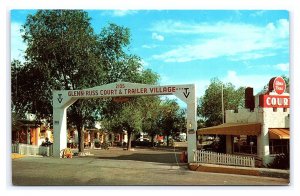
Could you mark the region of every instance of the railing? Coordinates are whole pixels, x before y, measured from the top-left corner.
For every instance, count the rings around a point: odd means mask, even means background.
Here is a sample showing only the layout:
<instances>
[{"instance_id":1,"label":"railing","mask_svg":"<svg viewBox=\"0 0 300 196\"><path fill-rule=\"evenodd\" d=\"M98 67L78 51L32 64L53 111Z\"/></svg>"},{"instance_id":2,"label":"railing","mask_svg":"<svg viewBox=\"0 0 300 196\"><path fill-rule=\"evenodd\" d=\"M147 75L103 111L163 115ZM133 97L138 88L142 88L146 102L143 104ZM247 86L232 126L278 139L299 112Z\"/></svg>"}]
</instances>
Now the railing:
<instances>
[{"instance_id":1,"label":"railing","mask_svg":"<svg viewBox=\"0 0 300 196\"><path fill-rule=\"evenodd\" d=\"M194 151L194 162L199 163L207 163L214 164L227 165L238 166L251 167L255 167L255 159L254 157L240 156L228 154L216 153L215 152L196 150L198 151Z\"/></svg>"},{"instance_id":2,"label":"railing","mask_svg":"<svg viewBox=\"0 0 300 196\"><path fill-rule=\"evenodd\" d=\"M51 145L47 147L43 146L37 146L33 145L23 144L17 143L19 144L12 144L12 153L16 153L24 155L35 155L52 156L53 154L53 146Z\"/></svg>"}]
</instances>

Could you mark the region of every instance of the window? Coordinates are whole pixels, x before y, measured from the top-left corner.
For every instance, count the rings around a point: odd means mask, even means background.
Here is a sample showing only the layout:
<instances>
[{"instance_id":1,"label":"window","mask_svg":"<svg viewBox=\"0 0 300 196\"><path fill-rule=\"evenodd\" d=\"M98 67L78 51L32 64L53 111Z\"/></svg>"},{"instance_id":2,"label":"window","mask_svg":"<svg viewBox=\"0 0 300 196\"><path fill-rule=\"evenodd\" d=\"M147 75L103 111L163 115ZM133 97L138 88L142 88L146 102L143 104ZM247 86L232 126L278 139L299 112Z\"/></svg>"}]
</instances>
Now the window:
<instances>
[{"instance_id":1,"label":"window","mask_svg":"<svg viewBox=\"0 0 300 196\"><path fill-rule=\"evenodd\" d=\"M253 154L257 154L257 137L255 136L239 135L241 136L234 136L233 139L233 153Z\"/></svg>"},{"instance_id":2,"label":"window","mask_svg":"<svg viewBox=\"0 0 300 196\"><path fill-rule=\"evenodd\" d=\"M273 108L273 112L277 112L277 108Z\"/></svg>"},{"instance_id":3,"label":"window","mask_svg":"<svg viewBox=\"0 0 300 196\"><path fill-rule=\"evenodd\" d=\"M287 139L271 139L269 143L269 146L270 154L274 154L289 153L289 140Z\"/></svg>"},{"instance_id":4,"label":"window","mask_svg":"<svg viewBox=\"0 0 300 196\"><path fill-rule=\"evenodd\" d=\"M283 112L287 112L287 108L283 108Z\"/></svg>"}]
</instances>

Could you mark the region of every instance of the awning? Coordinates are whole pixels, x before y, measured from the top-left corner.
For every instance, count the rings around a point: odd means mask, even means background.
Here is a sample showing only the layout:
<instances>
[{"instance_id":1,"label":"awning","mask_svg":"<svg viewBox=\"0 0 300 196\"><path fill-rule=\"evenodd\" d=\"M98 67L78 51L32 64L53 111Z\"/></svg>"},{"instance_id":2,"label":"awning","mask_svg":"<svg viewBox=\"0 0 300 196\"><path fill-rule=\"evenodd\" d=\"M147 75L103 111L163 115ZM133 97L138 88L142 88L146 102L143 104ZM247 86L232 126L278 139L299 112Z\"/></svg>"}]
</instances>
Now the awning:
<instances>
[{"instance_id":1,"label":"awning","mask_svg":"<svg viewBox=\"0 0 300 196\"><path fill-rule=\"evenodd\" d=\"M288 128L269 128L269 139L290 139L290 132Z\"/></svg>"},{"instance_id":2,"label":"awning","mask_svg":"<svg viewBox=\"0 0 300 196\"><path fill-rule=\"evenodd\" d=\"M204 128L197 130L197 134L200 135L259 135L261 132L261 124L259 123L225 123L220 125L206 128Z\"/></svg>"}]
</instances>

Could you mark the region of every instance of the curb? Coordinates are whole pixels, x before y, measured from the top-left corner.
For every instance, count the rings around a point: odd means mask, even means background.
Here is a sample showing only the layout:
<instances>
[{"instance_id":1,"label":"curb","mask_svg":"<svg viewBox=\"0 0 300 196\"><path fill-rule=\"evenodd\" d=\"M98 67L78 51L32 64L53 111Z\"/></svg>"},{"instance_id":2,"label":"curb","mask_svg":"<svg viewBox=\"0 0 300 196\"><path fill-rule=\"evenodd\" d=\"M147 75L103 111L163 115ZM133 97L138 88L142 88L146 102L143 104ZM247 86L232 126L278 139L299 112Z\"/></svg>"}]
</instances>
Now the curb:
<instances>
[{"instance_id":1,"label":"curb","mask_svg":"<svg viewBox=\"0 0 300 196\"><path fill-rule=\"evenodd\" d=\"M220 173L234 174L241 175L262 176L260 177L271 177L289 179L290 175L288 170L269 169L265 168L255 168L228 166L208 164L202 164L190 163L188 166L189 169L193 171L207 172Z\"/></svg>"},{"instance_id":2,"label":"curb","mask_svg":"<svg viewBox=\"0 0 300 196\"><path fill-rule=\"evenodd\" d=\"M12 160L22 158L26 156L24 155L19 154L15 153L12 153L11 156Z\"/></svg>"}]
</instances>

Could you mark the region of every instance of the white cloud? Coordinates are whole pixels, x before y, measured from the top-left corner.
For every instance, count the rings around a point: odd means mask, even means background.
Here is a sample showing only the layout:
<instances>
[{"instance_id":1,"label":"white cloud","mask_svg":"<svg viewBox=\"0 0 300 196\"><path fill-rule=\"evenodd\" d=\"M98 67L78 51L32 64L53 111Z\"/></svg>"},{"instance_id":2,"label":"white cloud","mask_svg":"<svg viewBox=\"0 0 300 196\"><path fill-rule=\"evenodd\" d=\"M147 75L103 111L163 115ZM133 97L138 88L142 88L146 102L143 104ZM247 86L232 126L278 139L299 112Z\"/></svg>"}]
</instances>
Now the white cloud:
<instances>
[{"instance_id":1,"label":"white cloud","mask_svg":"<svg viewBox=\"0 0 300 196\"><path fill-rule=\"evenodd\" d=\"M289 70L289 63L283 63L275 65L275 68L280 70L283 71L288 72Z\"/></svg>"},{"instance_id":2,"label":"white cloud","mask_svg":"<svg viewBox=\"0 0 300 196\"><path fill-rule=\"evenodd\" d=\"M254 94L256 94L261 91L266 84L268 84L269 80L273 77L275 76L263 73L265 74L259 75L255 74L247 75L239 75L236 71L232 70L228 70L226 76L222 77L218 77L220 78L218 79L224 83L232 83L236 88L243 87L252 87L254 90ZM204 95L206 90L211 83L211 80L209 79L195 80L197 81L191 80L187 78L180 81L179 83L177 82L172 81L172 79L167 77L168 76L164 76L164 82L165 83L161 82L162 85L173 84L195 84L196 86L196 97L198 98Z\"/></svg>"},{"instance_id":3,"label":"white cloud","mask_svg":"<svg viewBox=\"0 0 300 196\"><path fill-rule=\"evenodd\" d=\"M20 31L22 23L13 22L11 24L11 60L16 59L21 60L19 61L24 61L24 53L26 49L26 45L23 41L22 37L21 37L22 35Z\"/></svg>"},{"instance_id":4,"label":"white cloud","mask_svg":"<svg viewBox=\"0 0 300 196\"><path fill-rule=\"evenodd\" d=\"M288 21L285 19L280 19L278 23L279 23L279 29L278 27L279 35L283 38L287 38L289 35L289 21Z\"/></svg>"},{"instance_id":5,"label":"white cloud","mask_svg":"<svg viewBox=\"0 0 300 196\"><path fill-rule=\"evenodd\" d=\"M261 91L266 84L268 84L269 80L274 76L266 74L260 75L238 75L235 71L231 70L229 70L224 78L221 78L221 82L222 81L225 83L231 83L236 87L252 87L254 91L254 94L256 94Z\"/></svg>"},{"instance_id":6,"label":"white cloud","mask_svg":"<svg viewBox=\"0 0 300 196\"><path fill-rule=\"evenodd\" d=\"M163 41L164 40L164 36L160 35L156 33L152 33L152 39L160 41Z\"/></svg>"},{"instance_id":7,"label":"white cloud","mask_svg":"<svg viewBox=\"0 0 300 196\"><path fill-rule=\"evenodd\" d=\"M156 48L158 46L154 44L149 45L145 44L146 45L142 45L142 48L151 49Z\"/></svg>"},{"instance_id":8,"label":"white cloud","mask_svg":"<svg viewBox=\"0 0 300 196\"><path fill-rule=\"evenodd\" d=\"M113 15L118 17L122 17L128 15L132 15L137 13L137 11L131 10L115 10L114 12L113 10Z\"/></svg>"},{"instance_id":9,"label":"white cloud","mask_svg":"<svg viewBox=\"0 0 300 196\"><path fill-rule=\"evenodd\" d=\"M257 11L251 14L249 15L253 17L258 17L263 15L266 11L262 10L258 11Z\"/></svg>"},{"instance_id":10,"label":"white cloud","mask_svg":"<svg viewBox=\"0 0 300 196\"><path fill-rule=\"evenodd\" d=\"M231 37L223 37L221 38L211 39L204 42L188 45L179 46L178 48L169 51L159 55L154 55L153 58L158 59L164 60L166 62L186 62L196 60L215 58L224 56L228 56L228 57L232 56L241 55L248 52L252 52L257 50L261 50L271 48L276 43L265 42L263 41L259 43L252 40L242 39ZM253 57L253 53L252 55L248 55L248 58ZM242 58L246 59L247 55ZM256 56L257 58L262 56Z\"/></svg>"},{"instance_id":11,"label":"white cloud","mask_svg":"<svg viewBox=\"0 0 300 196\"><path fill-rule=\"evenodd\" d=\"M170 77L164 74L160 74L159 84L160 83L162 85L168 85L174 83L174 81L172 81Z\"/></svg>"},{"instance_id":12,"label":"white cloud","mask_svg":"<svg viewBox=\"0 0 300 196\"><path fill-rule=\"evenodd\" d=\"M276 54L275 52L265 51L254 51L256 52L241 53L241 54L230 57L229 56L229 60L234 61L242 61L251 59L251 60L267 57L275 56Z\"/></svg>"},{"instance_id":13,"label":"white cloud","mask_svg":"<svg viewBox=\"0 0 300 196\"><path fill-rule=\"evenodd\" d=\"M115 17L123 17L129 15L133 15L139 12L135 10L114 10L112 11L106 11L101 14L104 15L109 15Z\"/></svg>"},{"instance_id":14,"label":"white cloud","mask_svg":"<svg viewBox=\"0 0 300 196\"><path fill-rule=\"evenodd\" d=\"M142 59L141 62L142 66L145 67L149 66L149 63L146 61Z\"/></svg>"},{"instance_id":15,"label":"white cloud","mask_svg":"<svg viewBox=\"0 0 300 196\"><path fill-rule=\"evenodd\" d=\"M230 59L253 59L262 58L266 56L272 56L276 55L273 49L286 49L288 46L288 39L286 39L289 34L289 22L285 19L281 19L275 23L270 23L265 26L258 26L246 24L225 23L219 22L214 24L202 23L186 23L168 20L157 23L150 29L159 33L164 33L179 36L182 34L197 36L199 39L187 39L190 43L181 43L175 48L171 49L165 53L154 55L153 58L165 61L166 62L187 62L189 61L205 59L221 57L227 57Z\"/></svg>"},{"instance_id":16,"label":"white cloud","mask_svg":"<svg viewBox=\"0 0 300 196\"><path fill-rule=\"evenodd\" d=\"M178 21L168 20L164 20L153 24L153 26L149 29L154 32L174 34L200 34L211 33L215 34L242 35L241 32L245 32L243 33L257 31L257 27L252 25L240 23L227 23L223 22L211 23L189 23Z\"/></svg>"},{"instance_id":17,"label":"white cloud","mask_svg":"<svg viewBox=\"0 0 300 196\"><path fill-rule=\"evenodd\" d=\"M185 77L178 79L180 80L179 82L177 77L176 80L174 78L170 78L170 77L164 74L160 74L160 82L159 80L160 85L168 85L172 84L176 85L185 84L195 84L196 86L196 97L198 98L204 95L205 91L208 87L210 83L210 80L190 80L189 78Z\"/></svg>"}]
</instances>

